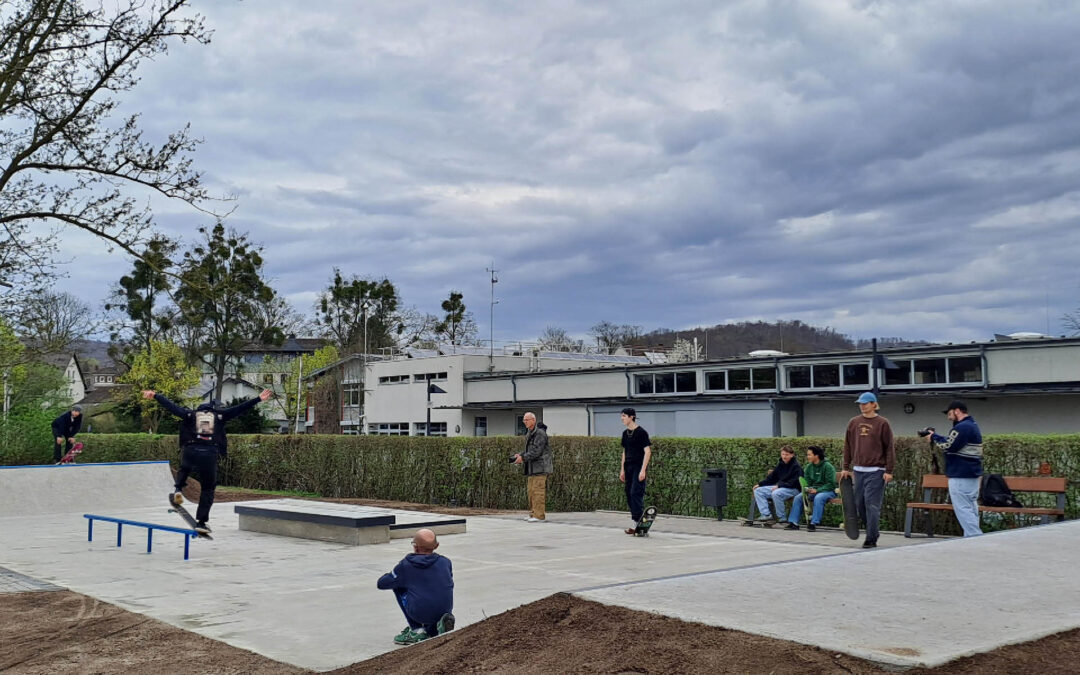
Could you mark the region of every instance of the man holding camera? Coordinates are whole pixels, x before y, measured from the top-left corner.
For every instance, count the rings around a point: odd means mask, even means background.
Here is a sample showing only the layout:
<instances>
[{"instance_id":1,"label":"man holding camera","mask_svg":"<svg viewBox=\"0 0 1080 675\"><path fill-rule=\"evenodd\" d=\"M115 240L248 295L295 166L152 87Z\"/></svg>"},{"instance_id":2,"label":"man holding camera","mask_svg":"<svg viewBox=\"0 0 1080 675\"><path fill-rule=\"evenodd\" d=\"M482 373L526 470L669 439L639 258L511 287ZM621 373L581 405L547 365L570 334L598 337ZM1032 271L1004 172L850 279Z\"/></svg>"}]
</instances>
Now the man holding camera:
<instances>
[{"instance_id":1,"label":"man holding camera","mask_svg":"<svg viewBox=\"0 0 1080 675\"><path fill-rule=\"evenodd\" d=\"M553 461L545 424L538 424L534 413L527 412L523 417L523 422L528 430L524 452L513 456L513 462L522 466L527 479L527 490L530 512L525 521L533 523L546 521L546 477L553 472Z\"/></svg>"},{"instance_id":2,"label":"man holding camera","mask_svg":"<svg viewBox=\"0 0 1080 675\"><path fill-rule=\"evenodd\" d=\"M953 426L948 436L938 435L932 427L921 431L919 435L929 435L931 447L943 451L945 459L945 474L948 479L949 493L954 512L963 530L964 537L982 535L977 503L983 471L982 460L983 448L981 432L963 401L954 399L944 411Z\"/></svg>"}]
</instances>

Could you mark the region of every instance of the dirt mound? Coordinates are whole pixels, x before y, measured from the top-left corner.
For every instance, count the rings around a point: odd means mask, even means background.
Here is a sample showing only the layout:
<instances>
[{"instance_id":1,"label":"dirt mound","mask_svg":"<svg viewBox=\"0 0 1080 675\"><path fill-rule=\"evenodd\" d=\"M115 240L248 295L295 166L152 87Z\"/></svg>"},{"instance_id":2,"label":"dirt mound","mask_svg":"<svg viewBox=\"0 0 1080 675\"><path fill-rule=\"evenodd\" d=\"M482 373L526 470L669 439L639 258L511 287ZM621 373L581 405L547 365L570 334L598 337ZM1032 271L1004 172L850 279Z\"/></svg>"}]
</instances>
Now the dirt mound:
<instances>
[{"instance_id":1,"label":"dirt mound","mask_svg":"<svg viewBox=\"0 0 1080 675\"><path fill-rule=\"evenodd\" d=\"M798 644L697 624L692 624L659 615L600 604L559 593L455 631L442 638L401 649L334 672L340 674L403 672L445 673L478 672L529 673L579 672L584 673L752 673L756 672L804 674L810 672L878 673L883 671L865 661Z\"/></svg>"},{"instance_id":2,"label":"dirt mound","mask_svg":"<svg viewBox=\"0 0 1080 675\"><path fill-rule=\"evenodd\" d=\"M0 671L7 673L52 675L56 673L159 673L180 672L196 674L283 674L308 672L171 626L164 623L73 592L0 593Z\"/></svg>"}]
</instances>

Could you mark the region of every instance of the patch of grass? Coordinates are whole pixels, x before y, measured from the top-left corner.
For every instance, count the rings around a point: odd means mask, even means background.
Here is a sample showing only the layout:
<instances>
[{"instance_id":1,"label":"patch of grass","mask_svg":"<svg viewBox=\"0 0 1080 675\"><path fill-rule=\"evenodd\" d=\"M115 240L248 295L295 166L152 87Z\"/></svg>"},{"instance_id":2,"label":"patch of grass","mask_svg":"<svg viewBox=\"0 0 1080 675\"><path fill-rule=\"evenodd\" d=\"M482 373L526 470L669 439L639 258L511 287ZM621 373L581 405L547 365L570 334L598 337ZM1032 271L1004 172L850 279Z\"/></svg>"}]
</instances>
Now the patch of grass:
<instances>
[{"instance_id":1,"label":"patch of grass","mask_svg":"<svg viewBox=\"0 0 1080 675\"><path fill-rule=\"evenodd\" d=\"M295 490L265 490L240 487L226 486L218 486L217 491L226 491L265 495L314 498L322 498L321 494L315 492L311 492Z\"/></svg>"}]
</instances>

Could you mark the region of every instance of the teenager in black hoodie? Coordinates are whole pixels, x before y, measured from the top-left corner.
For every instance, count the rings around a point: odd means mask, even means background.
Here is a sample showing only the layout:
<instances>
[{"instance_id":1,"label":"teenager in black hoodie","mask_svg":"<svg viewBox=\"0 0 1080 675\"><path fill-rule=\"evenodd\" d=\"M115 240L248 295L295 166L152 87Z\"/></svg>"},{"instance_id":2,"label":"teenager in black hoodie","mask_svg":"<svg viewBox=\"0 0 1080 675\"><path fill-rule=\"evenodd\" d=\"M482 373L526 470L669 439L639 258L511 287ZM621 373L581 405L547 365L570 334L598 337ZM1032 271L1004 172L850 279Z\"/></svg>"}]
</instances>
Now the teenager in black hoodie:
<instances>
[{"instance_id":1,"label":"teenager in black hoodie","mask_svg":"<svg viewBox=\"0 0 1080 675\"><path fill-rule=\"evenodd\" d=\"M230 408L223 408L218 400L201 404L194 410L179 405L150 389L142 392L144 398L153 398L167 410L180 418L179 442L181 449L180 469L177 474L173 502L180 505L183 500L181 491L193 471L198 474L201 487L200 499L195 518L197 523L196 530L209 533L210 529L207 524L216 489L218 458L227 456L226 422L240 415L260 402L267 400L274 394L267 388L258 396Z\"/></svg>"},{"instance_id":2,"label":"teenager in black hoodie","mask_svg":"<svg viewBox=\"0 0 1080 675\"><path fill-rule=\"evenodd\" d=\"M753 494L759 511L765 520L763 526L770 527L786 518L785 502L800 494L801 488L799 479L803 474L802 468L795 458L793 449L786 445L781 448L779 463L765 478L753 487ZM799 529L796 525L791 529Z\"/></svg>"}]
</instances>

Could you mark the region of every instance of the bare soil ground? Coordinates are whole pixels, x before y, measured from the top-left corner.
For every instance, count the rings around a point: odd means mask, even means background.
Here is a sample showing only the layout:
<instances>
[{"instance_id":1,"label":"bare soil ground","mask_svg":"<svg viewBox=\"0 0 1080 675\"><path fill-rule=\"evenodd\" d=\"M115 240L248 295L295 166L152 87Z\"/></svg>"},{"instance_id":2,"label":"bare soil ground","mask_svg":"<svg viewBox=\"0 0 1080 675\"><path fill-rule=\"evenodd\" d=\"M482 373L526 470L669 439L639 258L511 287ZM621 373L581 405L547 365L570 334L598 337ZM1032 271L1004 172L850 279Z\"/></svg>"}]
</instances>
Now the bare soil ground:
<instances>
[{"instance_id":1,"label":"bare soil ground","mask_svg":"<svg viewBox=\"0 0 1080 675\"><path fill-rule=\"evenodd\" d=\"M793 673L890 673L863 660L808 646L591 602L560 593L455 631L443 637L391 652L334 672L342 674L381 673ZM70 673L159 673L270 674L307 672L69 591L0 594L0 672L21 674ZM1074 674L1080 661L1080 630L1072 630L1038 640L963 659L935 669L908 672L946 675L1003 672ZM370 500L341 499L332 501L470 515L500 512ZM225 488L218 493L219 502L280 497ZM197 502L197 488L185 496Z\"/></svg>"}]
</instances>

